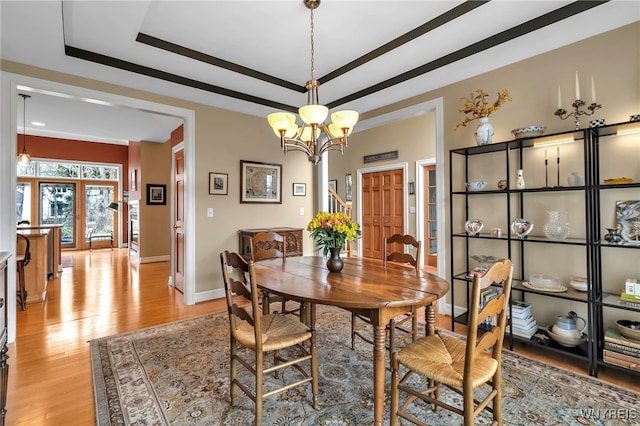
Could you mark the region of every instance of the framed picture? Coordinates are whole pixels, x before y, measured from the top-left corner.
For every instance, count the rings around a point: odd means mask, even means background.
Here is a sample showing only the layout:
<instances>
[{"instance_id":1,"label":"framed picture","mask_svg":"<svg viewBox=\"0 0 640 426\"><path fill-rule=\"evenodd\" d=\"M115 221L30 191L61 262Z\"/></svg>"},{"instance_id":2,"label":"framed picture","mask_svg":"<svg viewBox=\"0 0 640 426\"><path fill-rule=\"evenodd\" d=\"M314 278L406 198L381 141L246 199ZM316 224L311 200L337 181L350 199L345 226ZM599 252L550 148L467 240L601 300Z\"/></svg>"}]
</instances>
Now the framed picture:
<instances>
[{"instance_id":1,"label":"framed picture","mask_svg":"<svg viewBox=\"0 0 640 426\"><path fill-rule=\"evenodd\" d=\"M306 184L304 183L293 183L293 196L306 196Z\"/></svg>"},{"instance_id":2,"label":"framed picture","mask_svg":"<svg viewBox=\"0 0 640 426\"><path fill-rule=\"evenodd\" d=\"M331 187L337 194L337 180L329 180L329 187Z\"/></svg>"},{"instance_id":3,"label":"framed picture","mask_svg":"<svg viewBox=\"0 0 640 426\"><path fill-rule=\"evenodd\" d=\"M166 185L162 184L146 184L147 201L147 205L166 205Z\"/></svg>"},{"instance_id":4,"label":"framed picture","mask_svg":"<svg viewBox=\"0 0 640 426\"><path fill-rule=\"evenodd\" d=\"M348 201L352 201L352 175L350 174L346 174L345 179L345 200Z\"/></svg>"},{"instance_id":5,"label":"framed picture","mask_svg":"<svg viewBox=\"0 0 640 426\"><path fill-rule=\"evenodd\" d=\"M282 203L281 192L282 194L282 165L278 164L248 161L240 160L240 167L241 182L240 189L240 203Z\"/></svg>"},{"instance_id":6,"label":"framed picture","mask_svg":"<svg viewBox=\"0 0 640 426\"><path fill-rule=\"evenodd\" d=\"M131 172L130 176L130 180L129 184L131 192L132 191L136 191L137 189L137 183L136 185L137 179L137 169L135 169Z\"/></svg>"},{"instance_id":7,"label":"framed picture","mask_svg":"<svg viewBox=\"0 0 640 426\"><path fill-rule=\"evenodd\" d=\"M228 173L221 173L209 172L209 195L228 195Z\"/></svg>"}]
</instances>

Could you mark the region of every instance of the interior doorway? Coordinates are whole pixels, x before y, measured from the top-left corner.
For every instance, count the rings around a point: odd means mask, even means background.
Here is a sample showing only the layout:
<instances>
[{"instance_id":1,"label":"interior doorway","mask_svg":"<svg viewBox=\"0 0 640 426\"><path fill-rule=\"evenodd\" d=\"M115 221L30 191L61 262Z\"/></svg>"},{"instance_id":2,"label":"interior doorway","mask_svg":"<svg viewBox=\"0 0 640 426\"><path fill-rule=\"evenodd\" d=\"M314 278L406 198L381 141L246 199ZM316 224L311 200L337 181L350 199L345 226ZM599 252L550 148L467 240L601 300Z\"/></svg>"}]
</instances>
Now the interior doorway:
<instances>
[{"instance_id":1,"label":"interior doorway","mask_svg":"<svg viewBox=\"0 0 640 426\"><path fill-rule=\"evenodd\" d=\"M406 165L396 165L378 169L364 169L358 171L359 186L361 190L361 204L359 221L362 225L361 256L378 259L382 259L384 251L383 250L384 238L397 233L406 233L406 210L407 201L404 188L404 184L406 180L407 169Z\"/></svg>"}]
</instances>

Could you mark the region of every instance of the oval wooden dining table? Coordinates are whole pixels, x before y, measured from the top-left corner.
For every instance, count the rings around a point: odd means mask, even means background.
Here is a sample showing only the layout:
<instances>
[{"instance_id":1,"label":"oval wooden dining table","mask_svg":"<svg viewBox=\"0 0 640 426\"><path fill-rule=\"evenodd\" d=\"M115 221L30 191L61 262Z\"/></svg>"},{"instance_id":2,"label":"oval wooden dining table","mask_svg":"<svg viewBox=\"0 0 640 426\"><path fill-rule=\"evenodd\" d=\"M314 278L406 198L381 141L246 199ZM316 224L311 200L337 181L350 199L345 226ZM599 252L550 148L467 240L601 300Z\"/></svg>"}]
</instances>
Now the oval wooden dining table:
<instances>
[{"instance_id":1,"label":"oval wooden dining table","mask_svg":"<svg viewBox=\"0 0 640 426\"><path fill-rule=\"evenodd\" d=\"M368 316L374 326L373 371L374 399L374 425L382 425L384 405L384 384L386 365L386 337L385 328L391 318L415 308L425 307L426 334L433 334L435 330L435 302L449 291L449 283L436 275L407 266L388 263L386 269L381 260L362 258L344 258L344 269L339 273L330 273L326 267L326 258L315 256L288 257L284 262L280 259L261 261L255 264L256 277L260 288L268 295L270 293L300 302L302 310L301 319L315 329L315 306L319 304L335 306ZM268 297L264 306L268 306Z\"/></svg>"}]
</instances>

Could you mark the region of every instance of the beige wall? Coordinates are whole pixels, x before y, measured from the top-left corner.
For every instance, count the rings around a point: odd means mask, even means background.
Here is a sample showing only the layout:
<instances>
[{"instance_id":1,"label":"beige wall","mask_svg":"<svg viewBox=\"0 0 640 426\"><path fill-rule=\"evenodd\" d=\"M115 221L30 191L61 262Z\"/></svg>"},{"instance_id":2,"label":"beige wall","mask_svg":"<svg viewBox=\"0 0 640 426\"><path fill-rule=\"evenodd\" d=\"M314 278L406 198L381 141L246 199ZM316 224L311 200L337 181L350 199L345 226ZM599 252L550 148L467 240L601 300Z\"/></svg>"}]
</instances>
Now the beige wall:
<instances>
[{"instance_id":1,"label":"beige wall","mask_svg":"<svg viewBox=\"0 0 640 426\"><path fill-rule=\"evenodd\" d=\"M196 173L196 292L221 288L218 254L223 249L237 249L237 229L270 226L288 226L305 227L313 214L313 167L296 152L285 158L264 118L249 116L172 98L65 74L3 61L0 68L4 71L170 105L195 111L196 123L195 133L196 155L195 169ZM573 93L575 71L579 71L582 81L582 91L587 94L591 75L595 78L599 101L604 107L595 114L611 123L628 120L629 115L640 113L640 22L617 30L469 79L363 115L363 119L441 97L444 103L444 134L446 159L449 149L474 145L473 132L475 125L454 132L451 128L464 117L457 111L461 104L459 98L478 88L494 93L506 87L514 98L490 118L496 129L494 141L511 140L510 129L535 124L546 124L549 133L572 129L572 120L562 121L552 114L557 107L556 95L558 83L562 87L565 106ZM338 180L340 188L344 192L344 174L361 167L362 155L392 150L389 146L396 146L403 160L410 164L410 179L415 179L414 164L416 160L433 156L426 134L432 134L419 117L401 124L355 133L344 156L330 154L336 164L329 176ZM239 203L239 163L240 159L283 163L283 203L279 205L251 205ZM208 172L229 173L229 196L208 195ZM292 182L307 183L307 197L292 197ZM305 233L305 253L311 253L311 242ZM214 207L214 218L206 218L207 207ZM481 55L481 60L492 61L489 52ZM426 145L409 148L410 141ZM445 161L445 176L448 176L448 165ZM298 215L301 207L305 210L304 216Z\"/></svg>"}]
</instances>

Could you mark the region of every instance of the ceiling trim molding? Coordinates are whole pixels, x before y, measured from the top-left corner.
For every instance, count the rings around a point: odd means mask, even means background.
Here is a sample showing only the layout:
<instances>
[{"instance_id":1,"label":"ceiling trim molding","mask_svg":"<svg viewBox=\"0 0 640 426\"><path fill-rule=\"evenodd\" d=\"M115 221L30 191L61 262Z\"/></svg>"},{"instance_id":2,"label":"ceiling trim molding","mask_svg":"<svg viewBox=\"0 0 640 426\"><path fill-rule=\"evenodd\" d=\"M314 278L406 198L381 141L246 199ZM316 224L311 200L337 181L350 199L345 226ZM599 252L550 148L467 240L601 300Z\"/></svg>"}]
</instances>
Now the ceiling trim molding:
<instances>
[{"instance_id":1,"label":"ceiling trim molding","mask_svg":"<svg viewBox=\"0 0 640 426\"><path fill-rule=\"evenodd\" d=\"M611 0L601 1L577 1L565 6L489 37L420 66L374 85L338 99L326 105L329 109L391 87L468 57L510 41L527 34L605 3Z\"/></svg>"},{"instance_id":2,"label":"ceiling trim molding","mask_svg":"<svg viewBox=\"0 0 640 426\"><path fill-rule=\"evenodd\" d=\"M194 88L257 104L285 111L297 112L298 108L280 103L275 101L262 98L192 79L137 64L75 47L65 44L65 55L76 58L143 75Z\"/></svg>"},{"instance_id":3,"label":"ceiling trim molding","mask_svg":"<svg viewBox=\"0 0 640 426\"><path fill-rule=\"evenodd\" d=\"M202 62L256 79L260 80L301 93L306 93L306 87L276 77L244 66L236 63L232 62L195 50L146 34L139 32L136 38L137 42L169 52Z\"/></svg>"},{"instance_id":4,"label":"ceiling trim molding","mask_svg":"<svg viewBox=\"0 0 640 426\"><path fill-rule=\"evenodd\" d=\"M325 105L330 109L386 89L515 39L608 2L611 0L594 0L592 1L576 1L499 33L388 79L335 100ZM190 87L248 102L294 113L299 109L296 107L203 82L127 61L78 48L65 44L65 55ZM325 82L344 74L402 45L451 20L487 3L487 0L480 1L467 1L445 13L343 66L331 72L318 81ZM306 89L300 90L300 86L246 67L162 40L142 33L138 33L137 41L254 78L303 93Z\"/></svg>"},{"instance_id":5,"label":"ceiling trim molding","mask_svg":"<svg viewBox=\"0 0 640 426\"><path fill-rule=\"evenodd\" d=\"M489 2L491 0L483 0L481 1L467 1L453 8L433 19L367 53L329 73L323 77L319 78L320 83L325 83L338 77L399 47L441 26L452 21L477 8Z\"/></svg>"}]
</instances>

